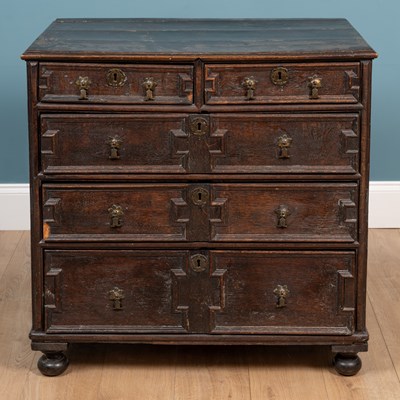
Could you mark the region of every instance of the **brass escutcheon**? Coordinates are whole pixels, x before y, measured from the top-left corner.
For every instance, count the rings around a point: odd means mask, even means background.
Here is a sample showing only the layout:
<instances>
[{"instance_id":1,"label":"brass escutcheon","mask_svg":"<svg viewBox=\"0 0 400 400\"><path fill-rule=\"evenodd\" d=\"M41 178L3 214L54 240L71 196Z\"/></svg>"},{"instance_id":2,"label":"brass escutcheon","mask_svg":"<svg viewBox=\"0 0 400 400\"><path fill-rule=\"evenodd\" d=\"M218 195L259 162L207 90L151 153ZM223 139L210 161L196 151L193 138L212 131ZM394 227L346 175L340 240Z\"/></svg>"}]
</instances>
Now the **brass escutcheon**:
<instances>
[{"instance_id":1,"label":"brass escutcheon","mask_svg":"<svg viewBox=\"0 0 400 400\"><path fill-rule=\"evenodd\" d=\"M201 272L205 270L207 266L208 262L208 261L207 257L201 254L196 254L191 257L191 268L196 272Z\"/></svg>"},{"instance_id":2,"label":"brass escutcheon","mask_svg":"<svg viewBox=\"0 0 400 400\"><path fill-rule=\"evenodd\" d=\"M278 67L278 68L273 69L271 73L271 80L274 84L279 86L283 86L287 83L289 78L288 71L287 69L282 67Z\"/></svg>"},{"instance_id":3,"label":"brass escutcheon","mask_svg":"<svg viewBox=\"0 0 400 400\"><path fill-rule=\"evenodd\" d=\"M273 292L277 297L277 301L276 306L277 308L281 308L286 306L286 298L289 294L290 292L287 286L288 285L277 285Z\"/></svg>"},{"instance_id":4,"label":"brass escutcheon","mask_svg":"<svg viewBox=\"0 0 400 400\"><path fill-rule=\"evenodd\" d=\"M199 187L201 188L197 188L192 191L191 196L192 202L196 205L205 205L208 201L209 197L209 193L206 189Z\"/></svg>"},{"instance_id":5,"label":"brass escutcheon","mask_svg":"<svg viewBox=\"0 0 400 400\"><path fill-rule=\"evenodd\" d=\"M123 290L117 287L114 287L113 289L108 292L110 301L113 301L113 309L116 310L122 310L122 300L125 298Z\"/></svg>"},{"instance_id":6,"label":"brass escutcheon","mask_svg":"<svg viewBox=\"0 0 400 400\"><path fill-rule=\"evenodd\" d=\"M123 86L126 82L127 81L127 77L125 73L120 69L116 68L111 68L113 69L108 70L106 74L106 80L108 85L114 87L119 87Z\"/></svg>"},{"instance_id":7,"label":"brass escutcheon","mask_svg":"<svg viewBox=\"0 0 400 400\"><path fill-rule=\"evenodd\" d=\"M201 117L196 117L191 120L190 125L190 129L192 134L199 136L206 134L208 127L208 123L206 119Z\"/></svg>"}]
</instances>

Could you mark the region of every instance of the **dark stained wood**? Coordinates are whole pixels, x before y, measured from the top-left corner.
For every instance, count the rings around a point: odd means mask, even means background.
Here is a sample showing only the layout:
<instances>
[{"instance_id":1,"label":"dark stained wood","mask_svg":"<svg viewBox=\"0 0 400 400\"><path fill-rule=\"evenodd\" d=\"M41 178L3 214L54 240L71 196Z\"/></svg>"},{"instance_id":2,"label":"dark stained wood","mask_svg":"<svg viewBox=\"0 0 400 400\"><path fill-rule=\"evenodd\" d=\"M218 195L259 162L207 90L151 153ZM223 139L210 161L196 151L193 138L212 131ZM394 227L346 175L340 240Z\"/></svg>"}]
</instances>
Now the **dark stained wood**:
<instances>
[{"instance_id":1,"label":"dark stained wood","mask_svg":"<svg viewBox=\"0 0 400 400\"><path fill-rule=\"evenodd\" d=\"M73 65L61 63L41 63L39 79L39 99L44 102L69 103L106 103L117 104L121 103L136 104L145 104L149 102L154 105L171 104L187 105L193 103L193 66L177 65L162 66L158 65L149 65L91 64L78 63ZM125 74L126 82L121 86L109 86L107 79L107 73L116 67ZM79 77L89 77L90 83L87 92L87 100L80 100L80 91L76 82ZM153 100L147 100L146 91L143 84L147 77L153 78L157 85L153 92Z\"/></svg>"},{"instance_id":2,"label":"dark stained wood","mask_svg":"<svg viewBox=\"0 0 400 400\"><path fill-rule=\"evenodd\" d=\"M253 242L260 241L267 242L271 241L280 242L352 242L357 240L357 184L318 184L312 183L294 184L275 183L271 184L260 184L212 185L212 199L221 203L220 209L213 212L221 217L211 220L211 240L216 241L226 241L237 242L246 241ZM287 227L279 227L277 211L282 204L289 210L289 214L285 221Z\"/></svg>"},{"instance_id":3,"label":"dark stained wood","mask_svg":"<svg viewBox=\"0 0 400 400\"><path fill-rule=\"evenodd\" d=\"M41 149L42 171L46 174L82 174L159 173L227 173L304 173L308 174L327 173L333 174L356 173L358 169L359 129L358 114L268 114L217 114L210 118L203 116L211 126L201 138L191 133L190 123L193 119L187 115L171 114L160 114L156 115L140 114L127 115L123 114L41 114ZM291 140L287 158L280 158L279 138L286 134ZM110 159L110 139L116 135L121 141L117 159Z\"/></svg>"},{"instance_id":4,"label":"dark stained wood","mask_svg":"<svg viewBox=\"0 0 400 400\"><path fill-rule=\"evenodd\" d=\"M189 220L189 208L186 201L188 189L186 184L144 185L96 185L64 186L45 184L43 188L43 239L50 241L141 241L187 241L186 226ZM123 214L120 220L120 226L113 226L110 210L114 205L121 207Z\"/></svg>"},{"instance_id":5,"label":"dark stained wood","mask_svg":"<svg viewBox=\"0 0 400 400\"><path fill-rule=\"evenodd\" d=\"M355 374L360 366L356 352L367 350L368 335L365 322L371 61L377 55L345 19L299 20L198 20L100 19L96 20L56 20L22 56L28 61L30 168L32 215L32 289L33 303L32 348L44 353L37 366L44 375L59 375L69 364L64 354L70 342L117 342L168 344L328 344L337 355L335 367L340 374ZM290 78L284 86L275 85L270 78L274 68L286 68ZM107 83L107 73L116 67L127 76L122 86ZM322 79L317 98L310 98L310 77ZM147 100L143 80L155 79L154 99ZM76 81L81 76L91 80L84 100ZM249 100L243 80L251 77L258 82ZM283 303L275 291L280 285L289 288ZM122 289L121 310L110 291Z\"/></svg>"},{"instance_id":6,"label":"dark stained wood","mask_svg":"<svg viewBox=\"0 0 400 400\"><path fill-rule=\"evenodd\" d=\"M221 64L205 64L205 82L206 104L211 105L231 104L235 105L240 104L249 106L261 104L286 103L294 104L299 103L356 103L359 98L359 63L304 63L302 64ZM285 85L277 85L272 82L271 77L273 70L279 66L287 70L288 80ZM319 90L319 98L310 100L309 78L314 76L322 79L322 86ZM246 77L253 77L256 81L254 96L251 100L246 98L246 89L243 84Z\"/></svg>"},{"instance_id":7,"label":"dark stained wood","mask_svg":"<svg viewBox=\"0 0 400 400\"><path fill-rule=\"evenodd\" d=\"M157 332L184 333L187 329L187 323L182 312L177 309L171 294L177 285L175 271L186 271L188 251L177 251L166 253L162 251L133 252L107 251L69 251L45 251L45 308L46 312L45 327L47 333L77 332L82 333L93 331L108 333L114 332ZM116 288L123 290L121 309L114 309L113 302L110 298L110 291Z\"/></svg>"},{"instance_id":8,"label":"dark stained wood","mask_svg":"<svg viewBox=\"0 0 400 400\"><path fill-rule=\"evenodd\" d=\"M211 130L208 148L211 153L211 172L216 173L300 173L311 174L326 173L333 174L348 173L353 174L358 171L359 125L358 114L274 114L239 113L235 114L217 114L211 117ZM291 140L286 156L282 156L279 145L279 139L285 135Z\"/></svg>"},{"instance_id":9,"label":"dark stained wood","mask_svg":"<svg viewBox=\"0 0 400 400\"><path fill-rule=\"evenodd\" d=\"M326 334L351 335L354 331L355 291L354 278L354 252L281 252L215 251L211 253L213 270L223 269L224 306L220 311L214 313L214 326L212 332L224 334L234 333L305 334ZM274 291L278 285L286 285L289 291L286 300L286 305L281 308L277 307L277 297Z\"/></svg>"},{"instance_id":10,"label":"dark stained wood","mask_svg":"<svg viewBox=\"0 0 400 400\"><path fill-rule=\"evenodd\" d=\"M219 19L178 19L172 20L158 19L58 19L39 37L23 55L24 59L60 59L79 60L82 56L86 59L111 59L131 60L148 58L153 59L171 60L192 58L199 55L206 55L208 59L251 57L262 59L272 58L291 59L301 56L309 58L373 58L377 55L346 19L282 19L278 20L252 19L225 20Z\"/></svg>"},{"instance_id":11,"label":"dark stained wood","mask_svg":"<svg viewBox=\"0 0 400 400\"><path fill-rule=\"evenodd\" d=\"M46 174L68 174L141 173L169 173L180 174L188 172L188 159L189 155L188 140L187 115L173 114L160 114L156 116L147 114L78 114L41 114L41 149L42 171ZM111 151L110 140L116 136L121 142L115 159L111 158Z\"/></svg>"}]
</instances>

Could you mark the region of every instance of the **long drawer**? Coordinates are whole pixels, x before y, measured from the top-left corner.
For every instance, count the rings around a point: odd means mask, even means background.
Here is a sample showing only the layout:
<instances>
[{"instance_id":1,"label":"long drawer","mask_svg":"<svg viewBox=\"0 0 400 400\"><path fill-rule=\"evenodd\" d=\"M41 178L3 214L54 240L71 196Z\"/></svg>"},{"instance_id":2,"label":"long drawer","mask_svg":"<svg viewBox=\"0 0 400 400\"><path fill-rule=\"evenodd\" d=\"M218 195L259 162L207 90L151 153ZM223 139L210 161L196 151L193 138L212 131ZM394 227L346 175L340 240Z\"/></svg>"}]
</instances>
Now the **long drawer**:
<instances>
[{"instance_id":1,"label":"long drawer","mask_svg":"<svg viewBox=\"0 0 400 400\"><path fill-rule=\"evenodd\" d=\"M45 252L45 326L47 333L74 332L136 332L204 333L225 334L233 333L260 334L331 334L348 335L354 331L355 283L355 258L353 252L245 251L166 251L52 250Z\"/></svg>"},{"instance_id":2,"label":"long drawer","mask_svg":"<svg viewBox=\"0 0 400 400\"><path fill-rule=\"evenodd\" d=\"M46 174L138 174L195 173L234 174L251 173L353 174L359 171L359 114L318 114L314 113L292 114L240 114L190 115L184 114L45 114L41 116L41 169Z\"/></svg>"},{"instance_id":3,"label":"long drawer","mask_svg":"<svg viewBox=\"0 0 400 400\"><path fill-rule=\"evenodd\" d=\"M358 199L357 183L279 183L257 184L122 184L45 184L43 186L43 239L49 241L134 241L138 242L157 241L272 242L352 242L357 241Z\"/></svg>"}]
</instances>

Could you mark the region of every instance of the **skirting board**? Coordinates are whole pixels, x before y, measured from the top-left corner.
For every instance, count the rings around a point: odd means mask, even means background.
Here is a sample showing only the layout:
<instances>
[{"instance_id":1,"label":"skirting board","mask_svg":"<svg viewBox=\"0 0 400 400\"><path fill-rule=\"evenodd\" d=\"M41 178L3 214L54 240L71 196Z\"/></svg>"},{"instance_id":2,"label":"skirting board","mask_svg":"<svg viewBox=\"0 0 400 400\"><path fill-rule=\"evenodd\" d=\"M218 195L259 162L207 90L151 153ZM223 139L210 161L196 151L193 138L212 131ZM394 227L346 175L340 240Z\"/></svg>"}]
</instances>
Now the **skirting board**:
<instances>
[{"instance_id":1,"label":"skirting board","mask_svg":"<svg viewBox=\"0 0 400 400\"><path fill-rule=\"evenodd\" d=\"M400 212L399 208L400 200L400 181L371 181L370 185L369 210L369 228L400 228ZM29 184L0 184L0 230L30 230L29 190Z\"/></svg>"}]
</instances>

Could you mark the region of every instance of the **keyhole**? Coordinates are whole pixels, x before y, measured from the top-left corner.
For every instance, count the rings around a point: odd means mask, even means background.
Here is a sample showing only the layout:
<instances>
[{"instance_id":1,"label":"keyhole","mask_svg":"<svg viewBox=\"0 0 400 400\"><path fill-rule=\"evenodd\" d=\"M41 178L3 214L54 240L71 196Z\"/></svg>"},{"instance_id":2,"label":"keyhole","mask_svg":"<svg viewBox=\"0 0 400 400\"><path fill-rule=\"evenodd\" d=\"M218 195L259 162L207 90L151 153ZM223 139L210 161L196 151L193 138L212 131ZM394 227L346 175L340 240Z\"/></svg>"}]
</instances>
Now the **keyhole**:
<instances>
[{"instance_id":1,"label":"keyhole","mask_svg":"<svg viewBox=\"0 0 400 400\"><path fill-rule=\"evenodd\" d=\"M201 192L198 192L198 200L201 201L202 200L202 196Z\"/></svg>"},{"instance_id":2,"label":"keyhole","mask_svg":"<svg viewBox=\"0 0 400 400\"><path fill-rule=\"evenodd\" d=\"M282 80L282 75L281 71L278 71L278 80Z\"/></svg>"},{"instance_id":3,"label":"keyhole","mask_svg":"<svg viewBox=\"0 0 400 400\"><path fill-rule=\"evenodd\" d=\"M202 130L202 126L201 122L198 122L197 125L197 130L200 131Z\"/></svg>"},{"instance_id":4,"label":"keyhole","mask_svg":"<svg viewBox=\"0 0 400 400\"><path fill-rule=\"evenodd\" d=\"M114 82L116 83L117 81L117 73L114 72L113 77Z\"/></svg>"},{"instance_id":5,"label":"keyhole","mask_svg":"<svg viewBox=\"0 0 400 400\"><path fill-rule=\"evenodd\" d=\"M201 267L201 262L198 258L197 260L197 266L200 267Z\"/></svg>"}]
</instances>

